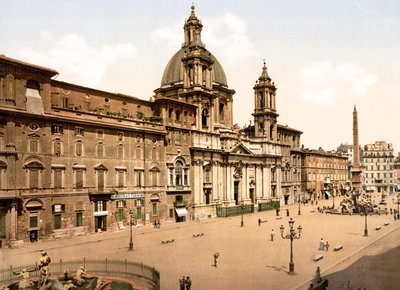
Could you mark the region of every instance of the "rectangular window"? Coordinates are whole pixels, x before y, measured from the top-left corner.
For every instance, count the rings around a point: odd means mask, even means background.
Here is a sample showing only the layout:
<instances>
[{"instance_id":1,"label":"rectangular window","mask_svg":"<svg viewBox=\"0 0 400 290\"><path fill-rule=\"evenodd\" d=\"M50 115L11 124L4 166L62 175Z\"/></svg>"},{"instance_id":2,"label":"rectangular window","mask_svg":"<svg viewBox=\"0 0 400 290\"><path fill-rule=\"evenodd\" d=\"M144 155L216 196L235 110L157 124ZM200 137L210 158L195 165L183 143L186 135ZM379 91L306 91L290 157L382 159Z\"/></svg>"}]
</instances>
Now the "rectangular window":
<instances>
[{"instance_id":1,"label":"rectangular window","mask_svg":"<svg viewBox=\"0 0 400 290\"><path fill-rule=\"evenodd\" d=\"M56 214L58 215L54 215L54 229L61 229L61 214Z\"/></svg>"},{"instance_id":2,"label":"rectangular window","mask_svg":"<svg viewBox=\"0 0 400 290\"><path fill-rule=\"evenodd\" d=\"M82 189L83 187L83 170L76 170L75 172L76 184L76 188L78 189Z\"/></svg>"},{"instance_id":3,"label":"rectangular window","mask_svg":"<svg viewBox=\"0 0 400 290\"><path fill-rule=\"evenodd\" d=\"M125 172L120 170L118 171L117 172L118 185L116 185L120 188L122 188L126 185L124 184L125 178Z\"/></svg>"},{"instance_id":4,"label":"rectangular window","mask_svg":"<svg viewBox=\"0 0 400 290\"><path fill-rule=\"evenodd\" d=\"M84 136L84 129L81 127L75 127L75 136Z\"/></svg>"},{"instance_id":5,"label":"rectangular window","mask_svg":"<svg viewBox=\"0 0 400 290\"><path fill-rule=\"evenodd\" d=\"M124 149L123 145L119 145L117 148L117 157L118 159L122 159L124 154Z\"/></svg>"},{"instance_id":6,"label":"rectangular window","mask_svg":"<svg viewBox=\"0 0 400 290\"><path fill-rule=\"evenodd\" d=\"M117 219L119 222L123 220L124 214L124 209L122 208L118 208L117 215Z\"/></svg>"},{"instance_id":7,"label":"rectangular window","mask_svg":"<svg viewBox=\"0 0 400 290\"><path fill-rule=\"evenodd\" d=\"M103 139L104 137L104 131L102 130L97 130L97 138Z\"/></svg>"},{"instance_id":8,"label":"rectangular window","mask_svg":"<svg viewBox=\"0 0 400 290\"><path fill-rule=\"evenodd\" d=\"M139 145L136 149L135 153L136 157L136 159L142 159L142 151L140 146Z\"/></svg>"},{"instance_id":9,"label":"rectangular window","mask_svg":"<svg viewBox=\"0 0 400 290\"><path fill-rule=\"evenodd\" d=\"M54 172L54 187L55 189L59 189L62 188L62 170L60 169L55 169Z\"/></svg>"},{"instance_id":10,"label":"rectangular window","mask_svg":"<svg viewBox=\"0 0 400 290\"><path fill-rule=\"evenodd\" d=\"M36 169L30 169L29 172L29 184L31 189L37 189L38 187L39 171Z\"/></svg>"},{"instance_id":11,"label":"rectangular window","mask_svg":"<svg viewBox=\"0 0 400 290\"><path fill-rule=\"evenodd\" d=\"M172 186L173 185L174 175L173 168L169 168L169 174L168 185Z\"/></svg>"},{"instance_id":12,"label":"rectangular window","mask_svg":"<svg viewBox=\"0 0 400 290\"><path fill-rule=\"evenodd\" d=\"M62 98L62 102L63 108L64 108L68 109L69 107L69 99L67 98Z\"/></svg>"},{"instance_id":13,"label":"rectangular window","mask_svg":"<svg viewBox=\"0 0 400 290\"><path fill-rule=\"evenodd\" d=\"M174 218L174 209L170 208L172 209L169 209L169 218Z\"/></svg>"},{"instance_id":14,"label":"rectangular window","mask_svg":"<svg viewBox=\"0 0 400 290\"><path fill-rule=\"evenodd\" d=\"M38 219L37 214L31 214L30 217L30 228L34 228L38 227Z\"/></svg>"},{"instance_id":15,"label":"rectangular window","mask_svg":"<svg viewBox=\"0 0 400 290\"><path fill-rule=\"evenodd\" d=\"M123 132L119 132L118 135L118 139L119 141L123 141L124 136Z\"/></svg>"},{"instance_id":16,"label":"rectangular window","mask_svg":"<svg viewBox=\"0 0 400 290\"><path fill-rule=\"evenodd\" d=\"M116 203L116 207L119 208L124 208L125 206L125 200L117 200Z\"/></svg>"},{"instance_id":17,"label":"rectangular window","mask_svg":"<svg viewBox=\"0 0 400 290\"><path fill-rule=\"evenodd\" d=\"M57 140L57 141L54 142L54 153L56 156L60 156L61 154L61 142Z\"/></svg>"},{"instance_id":18,"label":"rectangular window","mask_svg":"<svg viewBox=\"0 0 400 290\"><path fill-rule=\"evenodd\" d=\"M155 216L157 215L157 204L158 203L154 202L152 204L152 215Z\"/></svg>"},{"instance_id":19,"label":"rectangular window","mask_svg":"<svg viewBox=\"0 0 400 290\"><path fill-rule=\"evenodd\" d=\"M38 153L39 149L38 151L38 142L39 144L38 140L29 140L29 151L32 153Z\"/></svg>"},{"instance_id":20,"label":"rectangular window","mask_svg":"<svg viewBox=\"0 0 400 290\"><path fill-rule=\"evenodd\" d=\"M135 178L136 186L138 187L143 186L143 171L137 170L133 173L135 174Z\"/></svg>"},{"instance_id":21,"label":"rectangular window","mask_svg":"<svg viewBox=\"0 0 400 290\"><path fill-rule=\"evenodd\" d=\"M104 179L105 175L104 171L102 170L98 170L97 173L98 177L97 175L97 183L98 191L104 191L105 187Z\"/></svg>"},{"instance_id":22,"label":"rectangular window","mask_svg":"<svg viewBox=\"0 0 400 290\"><path fill-rule=\"evenodd\" d=\"M79 227L83 225L83 216L82 212L77 212L76 215L76 227Z\"/></svg>"},{"instance_id":23,"label":"rectangular window","mask_svg":"<svg viewBox=\"0 0 400 290\"><path fill-rule=\"evenodd\" d=\"M75 144L76 157L77 156L82 156L83 149L83 145L82 141L78 140Z\"/></svg>"},{"instance_id":24,"label":"rectangular window","mask_svg":"<svg viewBox=\"0 0 400 290\"><path fill-rule=\"evenodd\" d=\"M142 218L142 209L143 208L140 207L136 208L136 216L137 220L141 220Z\"/></svg>"},{"instance_id":25,"label":"rectangular window","mask_svg":"<svg viewBox=\"0 0 400 290\"><path fill-rule=\"evenodd\" d=\"M101 201L97 201L95 204L95 212L99 212L106 211L106 201L105 201L99 200Z\"/></svg>"},{"instance_id":26,"label":"rectangular window","mask_svg":"<svg viewBox=\"0 0 400 290\"><path fill-rule=\"evenodd\" d=\"M97 152L97 157L103 157L104 155L104 145L102 143L98 143L100 144L97 144L97 148L96 152L97 150L96 154Z\"/></svg>"},{"instance_id":27,"label":"rectangular window","mask_svg":"<svg viewBox=\"0 0 400 290\"><path fill-rule=\"evenodd\" d=\"M157 171L153 171L151 172L152 176L152 184L153 186L157 186L158 184L158 173Z\"/></svg>"},{"instance_id":28,"label":"rectangular window","mask_svg":"<svg viewBox=\"0 0 400 290\"><path fill-rule=\"evenodd\" d=\"M52 134L63 134L63 126L60 124L52 124Z\"/></svg>"},{"instance_id":29,"label":"rectangular window","mask_svg":"<svg viewBox=\"0 0 400 290\"><path fill-rule=\"evenodd\" d=\"M143 200L141 199L136 199L136 203L135 201L136 205L136 207L139 207L143 205Z\"/></svg>"}]
</instances>

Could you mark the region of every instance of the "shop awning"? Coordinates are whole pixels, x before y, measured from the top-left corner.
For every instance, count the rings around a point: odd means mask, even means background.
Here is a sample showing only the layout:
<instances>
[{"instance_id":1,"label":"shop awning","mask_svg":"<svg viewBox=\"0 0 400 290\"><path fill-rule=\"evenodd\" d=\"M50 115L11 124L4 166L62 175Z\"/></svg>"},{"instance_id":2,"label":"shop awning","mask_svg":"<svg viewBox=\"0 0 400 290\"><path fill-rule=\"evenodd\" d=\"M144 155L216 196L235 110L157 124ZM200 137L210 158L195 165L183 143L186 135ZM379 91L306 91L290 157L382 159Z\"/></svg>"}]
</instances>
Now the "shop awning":
<instances>
[{"instance_id":1,"label":"shop awning","mask_svg":"<svg viewBox=\"0 0 400 290\"><path fill-rule=\"evenodd\" d=\"M188 213L186 209L187 208L181 207L183 208L175 208L175 210L176 212L179 217L186 216Z\"/></svg>"}]
</instances>

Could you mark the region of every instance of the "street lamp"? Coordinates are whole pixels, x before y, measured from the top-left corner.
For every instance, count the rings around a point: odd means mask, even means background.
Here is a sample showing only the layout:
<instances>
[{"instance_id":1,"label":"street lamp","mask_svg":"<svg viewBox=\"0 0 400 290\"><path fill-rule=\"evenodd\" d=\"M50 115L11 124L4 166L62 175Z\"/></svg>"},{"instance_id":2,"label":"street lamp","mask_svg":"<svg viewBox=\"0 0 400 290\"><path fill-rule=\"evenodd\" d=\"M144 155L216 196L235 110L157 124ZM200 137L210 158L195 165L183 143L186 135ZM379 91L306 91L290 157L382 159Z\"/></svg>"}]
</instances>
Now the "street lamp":
<instances>
[{"instance_id":1,"label":"street lamp","mask_svg":"<svg viewBox=\"0 0 400 290\"><path fill-rule=\"evenodd\" d=\"M244 227L244 223L243 216L244 205L242 201L241 206L241 227Z\"/></svg>"},{"instance_id":2,"label":"street lamp","mask_svg":"<svg viewBox=\"0 0 400 290\"><path fill-rule=\"evenodd\" d=\"M130 218L130 238L129 247L129 251L133 251L133 246L132 231L132 225L133 221L132 223L133 217L133 212L132 208L129 212Z\"/></svg>"},{"instance_id":3,"label":"street lamp","mask_svg":"<svg viewBox=\"0 0 400 290\"><path fill-rule=\"evenodd\" d=\"M368 234L367 221L368 211L368 207L366 206L364 206L365 223L364 236L366 236L367 238Z\"/></svg>"},{"instance_id":4,"label":"street lamp","mask_svg":"<svg viewBox=\"0 0 400 290\"><path fill-rule=\"evenodd\" d=\"M335 182L332 187L332 191L333 203L333 210L335 207L335 184L336 186Z\"/></svg>"},{"instance_id":5,"label":"street lamp","mask_svg":"<svg viewBox=\"0 0 400 290\"><path fill-rule=\"evenodd\" d=\"M300 209L301 201L300 196L299 194L298 203L298 215L301 215L301 210Z\"/></svg>"},{"instance_id":6,"label":"street lamp","mask_svg":"<svg viewBox=\"0 0 400 290\"><path fill-rule=\"evenodd\" d=\"M284 235L284 227L282 224L280 228L281 236L284 239L290 239L290 257L289 270L289 274L294 274L294 270L293 253L293 240L296 239L300 239L301 235L302 228L301 225L298 226L297 231L293 228L294 224L294 222L291 217L289 221L288 221L290 229L289 227L289 231L290 231L288 234Z\"/></svg>"}]
</instances>

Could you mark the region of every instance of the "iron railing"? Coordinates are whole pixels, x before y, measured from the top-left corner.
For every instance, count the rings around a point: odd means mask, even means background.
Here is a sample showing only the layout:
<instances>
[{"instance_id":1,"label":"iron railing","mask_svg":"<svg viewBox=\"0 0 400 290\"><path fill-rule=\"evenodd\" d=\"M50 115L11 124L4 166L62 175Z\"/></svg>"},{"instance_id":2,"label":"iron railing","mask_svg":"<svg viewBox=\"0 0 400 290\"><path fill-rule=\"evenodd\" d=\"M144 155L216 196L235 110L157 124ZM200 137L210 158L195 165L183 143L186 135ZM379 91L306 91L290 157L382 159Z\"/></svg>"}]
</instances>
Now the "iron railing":
<instances>
[{"instance_id":1,"label":"iron railing","mask_svg":"<svg viewBox=\"0 0 400 290\"><path fill-rule=\"evenodd\" d=\"M71 276L75 275L76 270L81 266L85 267L88 274L92 275L105 275L118 278L119 277L138 279L142 282L145 281L149 288L147 289L160 290L160 273L153 267L151 267L142 263L129 262L126 260L108 260L107 258L104 260L99 260L85 259L64 261L61 259L56 262L52 261L50 265L50 273L52 278L56 278L62 276L67 271ZM38 277L40 274L36 264L34 265L28 265L15 267L11 266L6 269L0 269L0 285L9 285L17 282L21 280L15 273L18 273L25 269L30 272L30 277Z\"/></svg>"},{"instance_id":2,"label":"iron railing","mask_svg":"<svg viewBox=\"0 0 400 290\"><path fill-rule=\"evenodd\" d=\"M218 206L217 209L217 216L220 217L226 217L240 215L243 213L244 214L253 213L254 211L254 204L246 204L248 205L243 205L243 207L240 205L228 207L229 206Z\"/></svg>"}]
</instances>

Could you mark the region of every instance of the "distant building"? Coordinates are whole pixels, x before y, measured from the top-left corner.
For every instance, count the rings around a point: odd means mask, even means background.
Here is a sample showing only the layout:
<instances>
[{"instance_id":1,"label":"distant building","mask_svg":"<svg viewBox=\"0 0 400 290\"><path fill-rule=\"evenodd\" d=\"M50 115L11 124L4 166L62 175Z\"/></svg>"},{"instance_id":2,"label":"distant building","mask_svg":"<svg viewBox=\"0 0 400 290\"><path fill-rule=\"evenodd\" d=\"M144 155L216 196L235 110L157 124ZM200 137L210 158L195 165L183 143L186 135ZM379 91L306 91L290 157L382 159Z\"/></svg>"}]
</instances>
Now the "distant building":
<instances>
[{"instance_id":1,"label":"distant building","mask_svg":"<svg viewBox=\"0 0 400 290\"><path fill-rule=\"evenodd\" d=\"M348 157L332 152L326 152L321 148L317 150L303 149L302 152L302 191L307 193L309 198L313 200L329 198L333 195L336 196L340 195L344 190L348 181Z\"/></svg>"},{"instance_id":2,"label":"distant building","mask_svg":"<svg viewBox=\"0 0 400 290\"><path fill-rule=\"evenodd\" d=\"M398 153L398 155L395 159L394 163L395 177L395 191L400 192L400 153Z\"/></svg>"},{"instance_id":3,"label":"distant building","mask_svg":"<svg viewBox=\"0 0 400 290\"><path fill-rule=\"evenodd\" d=\"M395 174L395 170L394 166L395 162L394 153L392 144L384 141L377 141L372 144L368 144L364 146L364 156L365 180L364 187L367 192L376 192L384 194L390 193L394 192L396 183Z\"/></svg>"}]
</instances>

